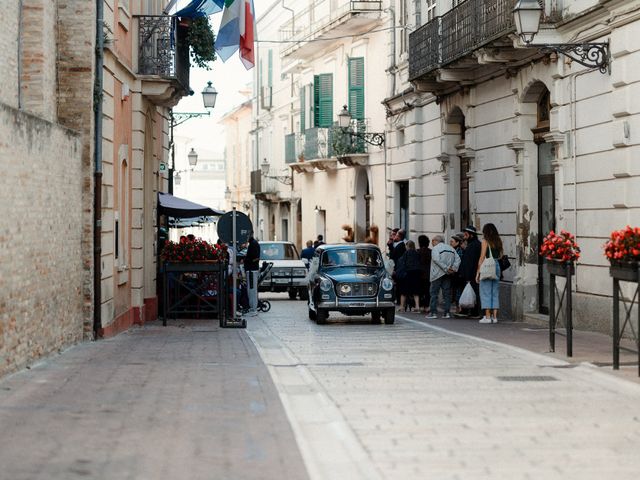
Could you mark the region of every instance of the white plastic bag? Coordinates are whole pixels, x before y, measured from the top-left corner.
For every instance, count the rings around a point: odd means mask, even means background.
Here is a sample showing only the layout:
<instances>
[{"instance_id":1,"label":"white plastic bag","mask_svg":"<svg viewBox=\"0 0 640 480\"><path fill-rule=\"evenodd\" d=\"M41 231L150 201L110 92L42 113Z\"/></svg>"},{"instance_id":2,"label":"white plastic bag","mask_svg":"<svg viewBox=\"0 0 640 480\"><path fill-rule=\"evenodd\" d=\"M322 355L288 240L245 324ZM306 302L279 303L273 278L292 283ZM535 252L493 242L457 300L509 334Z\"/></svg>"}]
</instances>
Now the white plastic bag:
<instances>
[{"instance_id":1,"label":"white plastic bag","mask_svg":"<svg viewBox=\"0 0 640 480\"><path fill-rule=\"evenodd\" d=\"M468 281L460 297L459 302L459 306L462 308L473 308L476 303L476 295L471 284L472 283Z\"/></svg>"}]
</instances>

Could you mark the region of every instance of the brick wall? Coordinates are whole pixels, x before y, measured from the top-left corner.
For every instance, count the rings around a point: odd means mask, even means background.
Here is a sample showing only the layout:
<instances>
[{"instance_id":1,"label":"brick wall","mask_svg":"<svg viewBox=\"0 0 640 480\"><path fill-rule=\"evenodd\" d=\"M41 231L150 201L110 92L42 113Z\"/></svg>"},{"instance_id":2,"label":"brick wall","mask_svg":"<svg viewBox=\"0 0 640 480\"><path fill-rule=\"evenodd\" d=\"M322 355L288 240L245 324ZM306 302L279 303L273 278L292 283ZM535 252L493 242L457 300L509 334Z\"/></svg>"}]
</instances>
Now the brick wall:
<instances>
[{"instance_id":1,"label":"brick wall","mask_svg":"<svg viewBox=\"0 0 640 480\"><path fill-rule=\"evenodd\" d=\"M0 16L0 86L0 102L18 108L18 27L19 23L18 2L13 0L12 2L3 2L2 7L2 13Z\"/></svg>"},{"instance_id":2,"label":"brick wall","mask_svg":"<svg viewBox=\"0 0 640 480\"><path fill-rule=\"evenodd\" d=\"M0 103L0 158L10 160L0 162L0 209L0 376L18 368L44 355L80 341L83 337L83 306L82 285L86 278L81 254L83 209L82 204L82 138L76 133Z\"/></svg>"}]
</instances>

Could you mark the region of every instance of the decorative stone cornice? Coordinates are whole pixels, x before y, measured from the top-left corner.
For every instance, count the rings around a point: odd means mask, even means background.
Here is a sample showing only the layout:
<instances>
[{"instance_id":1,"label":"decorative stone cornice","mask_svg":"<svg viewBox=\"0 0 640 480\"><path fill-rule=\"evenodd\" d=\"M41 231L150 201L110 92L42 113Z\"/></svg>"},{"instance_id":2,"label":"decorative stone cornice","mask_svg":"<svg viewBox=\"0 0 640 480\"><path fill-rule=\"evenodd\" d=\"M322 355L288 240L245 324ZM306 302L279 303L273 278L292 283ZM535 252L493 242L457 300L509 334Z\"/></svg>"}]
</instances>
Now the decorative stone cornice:
<instances>
[{"instance_id":1,"label":"decorative stone cornice","mask_svg":"<svg viewBox=\"0 0 640 480\"><path fill-rule=\"evenodd\" d=\"M297 162L299 163L293 163L289 164L290 168L297 173L309 173L314 171L314 167L313 165L308 163L309 162Z\"/></svg>"},{"instance_id":2,"label":"decorative stone cornice","mask_svg":"<svg viewBox=\"0 0 640 480\"><path fill-rule=\"evenodd\" d=\"M369 154L348 154L350 155L341 156L336 159L339 163L349 167L364 166L368 165L369 161Z\"/></svg>"},{"instance_id":3,"label":"decorative stone cornice","mask_svg":"<svg viewBox=\"0 0 640 480\"><path fill-rule=\"evenodd\" d=\"M328 159L318 159L307 162L307 163L311 164L316 168L324 171L331 170L335 170L337 167L337 159L333 158Z\"/></svg>"}]
</instances>

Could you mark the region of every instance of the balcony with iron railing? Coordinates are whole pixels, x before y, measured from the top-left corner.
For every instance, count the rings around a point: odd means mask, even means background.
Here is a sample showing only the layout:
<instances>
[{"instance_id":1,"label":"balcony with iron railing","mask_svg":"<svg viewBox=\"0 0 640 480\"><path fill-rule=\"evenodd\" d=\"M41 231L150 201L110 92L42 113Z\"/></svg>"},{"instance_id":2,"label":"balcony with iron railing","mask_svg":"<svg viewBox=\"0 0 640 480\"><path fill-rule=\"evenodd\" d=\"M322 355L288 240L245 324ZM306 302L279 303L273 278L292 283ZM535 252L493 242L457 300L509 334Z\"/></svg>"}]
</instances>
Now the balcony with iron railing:
<instances>
[{"instance_id":1,"label":"balcony with iron railing","mask_svg":"<svg viewBox=\"0 0 640 480\"><path fill-rule=\"evenodd\" d=\"M188 95L190 91L189 82L189 47L186 39L188 27L181 26L175 17L164 15L134 17L138 23L138 73L142 80L142 94L149 98L154 104L171 107L175 106L181 97Z\"/></svg>"},{"instance_id":2,"label":"balcony with iron railing","mask_svg":"<svg viewBox=\"0 0 640 480\"><path fill-rule=\"evenodd\" d=\"M434 75L435 70L448 66L470 55L473 52L515 32L513 17L513 10L516 0L466 0L440 17L435 18L410 34L409 41L409 81L416 81Z\"/></svg>"},{"instance_id":3,"label":"balcony with iron railing","mask_svg":"<svg viewBox=\"0 0 640 480\"><path fill-rule=\"evenodd\" d=\"M280 28L279 33L280 42L285 42L280 52L282 57L301 58L314 53L326 47L329 42L342 35L351 35L368 28L380 20L380 14L382 10L382 1L378 0L316 0L303 10L297 13Z\"/></svg>"}]
</instances>

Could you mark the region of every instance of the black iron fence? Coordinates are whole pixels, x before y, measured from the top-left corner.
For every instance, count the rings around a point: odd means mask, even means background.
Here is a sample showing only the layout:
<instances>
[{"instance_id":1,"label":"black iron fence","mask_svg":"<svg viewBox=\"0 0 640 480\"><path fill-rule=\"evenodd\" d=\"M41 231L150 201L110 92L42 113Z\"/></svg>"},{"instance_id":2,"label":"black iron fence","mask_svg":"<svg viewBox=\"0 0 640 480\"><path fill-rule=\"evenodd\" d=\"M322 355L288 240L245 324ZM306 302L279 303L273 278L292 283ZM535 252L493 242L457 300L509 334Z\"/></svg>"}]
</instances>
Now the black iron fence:
<instances>
[{"instance_id":1,"label":"black iron fence","mask_svg":"<svg viewBox=\"0 0 640 480\"><path fill-rule=\"evenodd\" d=\"M168 78L175 78L185 89L189 89L189 47L186 40L187 26L181 26L175 17L162 16L136 16L139 27L139 42L138 73L142 75L153 75Z\"/></svg>"},{"instance_id":2,"label":"black iron fence","mask_svg":"<svg viewBox=\"0 0 640 480\"><path fill-rule=\"evenodd\" d=\"M516 0L466 0L450 10L441 17L436 17L410 34L409 41L409 74L410 80L416 80L436 69L446 65L468 55L473 51L493 41L514 31L513 10Z\"/></svg>"}]
</instances>

